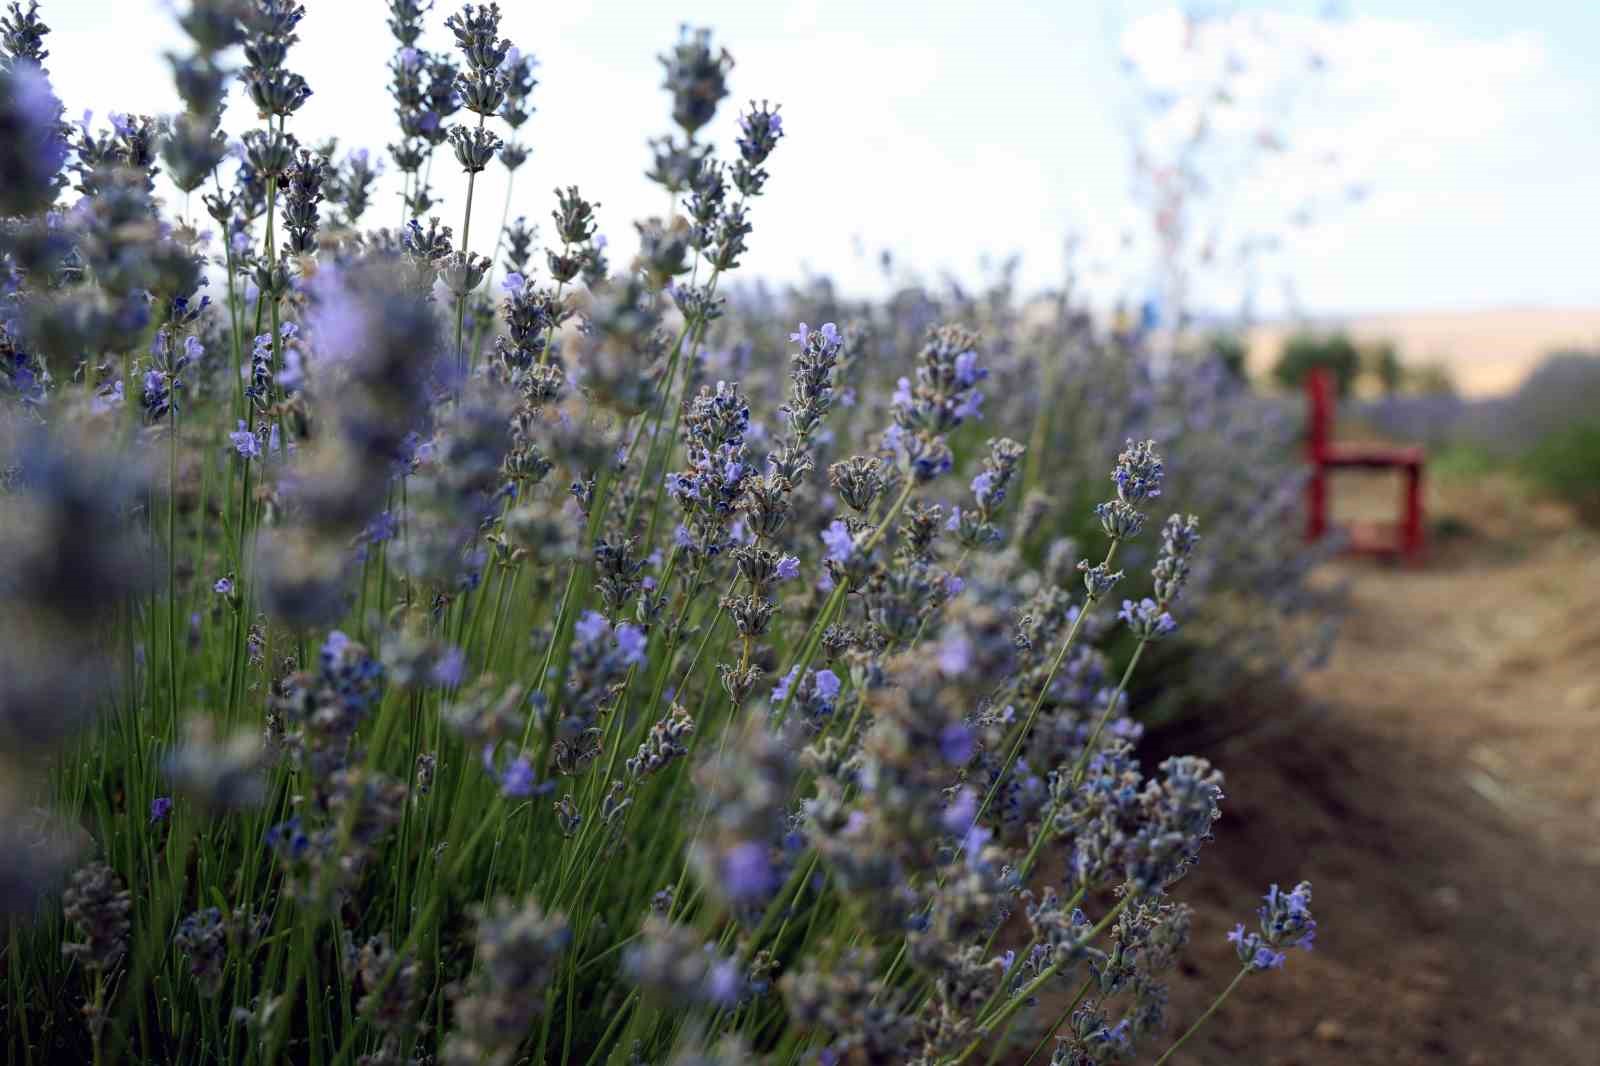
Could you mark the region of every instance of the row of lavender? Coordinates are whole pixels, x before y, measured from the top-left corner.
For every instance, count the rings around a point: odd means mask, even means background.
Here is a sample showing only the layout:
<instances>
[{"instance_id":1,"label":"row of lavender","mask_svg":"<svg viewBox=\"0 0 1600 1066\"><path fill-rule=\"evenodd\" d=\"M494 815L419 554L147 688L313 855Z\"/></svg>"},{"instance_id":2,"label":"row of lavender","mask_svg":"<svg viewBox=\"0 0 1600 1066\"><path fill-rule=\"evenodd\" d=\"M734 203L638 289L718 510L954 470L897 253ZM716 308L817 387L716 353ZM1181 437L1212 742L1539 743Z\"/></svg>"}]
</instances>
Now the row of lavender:
<instances>
[{"instance_id":1,"label":"row of lavender","mask_svg":"<svg viewBox=\"0 0 1600 1066\"><path fill-rule=\"evenodd\" d=\"M531 114L532 60L501 37L498 7L468 7L444 20L454 51L423 51L427 3L389 3L405 222L398 231L364 226L377 170L368 155L301 147L291 121L312 89L289 65L303 8L286 0L197 0L179 16L193 49L172 63L185 114L67 126L50 87L38 4L10 4L0 76L0 466L4 471L0 639L2 1036L11 1061L810 1063L1110 1062L1162 1048L1168 975L1189 935L1190 910L1170 897L1218 818L1222 776L1202 758L1171 758L1146 777L1128 704L1140 658L1174 634L1187 593L1215 587L1262 605L1299 580L1265 528L1200 537L1194 516L1149 517L1170 490L1159 440L1231 440L1164 421L1193 387L1122 370L1155 438L1106 448L1111 406L1093 395L1135 358L1122 348L1025 335L1003 310L966 325L862 313L778 332L718 294L738 265L784 124L776 107L751 105L727 163L706 138L732 63L705 32L686 33L662 59L675 130L652 143L652 178L672 193L672 217L639 222L639 259L614 268L579 189L559 190L543 261L520 220L472 246L475 175L527 158L515 135ZM1234 930L1241 967L1217 1000L1313 938L1309 888L1269 892L1256 931ZM1192 446L1175 468L1223 517L1269 513L1277 474L1219 463ZM460 233L428 216L434 158L469 175ZM230 141L221 116L235 74L258 120ZM1086 462L1113 467L1071 542ZM1243 544L1260 557L1251 570L1218 566ZM158 173L184 195L176 215L156 194ZM1184 418L1232 420L1232 406L1199 406ZM1226 588L1230 572L1253 574L1265 588ZM197 192L215 233L189 214Z\"/></svg>"}]
</instances>

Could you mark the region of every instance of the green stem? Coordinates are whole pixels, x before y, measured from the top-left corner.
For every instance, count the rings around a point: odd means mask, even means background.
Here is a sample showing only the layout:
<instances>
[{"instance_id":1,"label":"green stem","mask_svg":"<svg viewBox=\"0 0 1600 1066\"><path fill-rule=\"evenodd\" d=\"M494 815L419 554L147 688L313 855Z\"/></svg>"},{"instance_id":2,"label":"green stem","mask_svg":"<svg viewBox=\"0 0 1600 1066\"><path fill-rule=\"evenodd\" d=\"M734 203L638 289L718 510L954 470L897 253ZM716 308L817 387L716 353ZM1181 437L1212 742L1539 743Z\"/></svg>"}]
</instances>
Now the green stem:
<instances>
[{"instance_id":1,"label":"green stem","mask_svg":"<svg viewBox=\"0 0 1600 1066\"><path fill-rule=\"evenodd\" d=\"M945 1066L958 1066L983 1044L985 1037L1014 1014L1060 969L1061 963L1055 962L1045 969L1010 1000L996 1015L979 1025L981 1034L956 1057L948 1062ZM1093 942L1136 897L1131 893L1122 897L1112 908L1085 936L1081 942L1085 944Z\"/></svg>"},{"instance_id":2,"label":"green stem","mask_svg":"<svg viewBox=\"0 0 1600 1066\"><path fill-rule=\"evenodd\" d=\"M478 171L469 171L465 207L459 251L466 260L466 268L470 271L470 226L476 179ZM469 291L461 295L458 300L455 343L458 353L458 369L463 379L468 371L466 351L463 342L464 318ZM481 130L484 125L486 116L480 113L477 128Z\"/></svg>"},{"instance_id":3,"label":"green stem","mask_svg":"<svg viewBox=\"0 0 1600 1066\"><path fill-rule=\"evenodd\" d=\"M1223 990L1195 1023L1155 1062L1154 1066L1161 1066L1202 1027L1250 972L1252 968L1247 964L1235 976L1228 986Z\"/></svg>"}]
</instances>

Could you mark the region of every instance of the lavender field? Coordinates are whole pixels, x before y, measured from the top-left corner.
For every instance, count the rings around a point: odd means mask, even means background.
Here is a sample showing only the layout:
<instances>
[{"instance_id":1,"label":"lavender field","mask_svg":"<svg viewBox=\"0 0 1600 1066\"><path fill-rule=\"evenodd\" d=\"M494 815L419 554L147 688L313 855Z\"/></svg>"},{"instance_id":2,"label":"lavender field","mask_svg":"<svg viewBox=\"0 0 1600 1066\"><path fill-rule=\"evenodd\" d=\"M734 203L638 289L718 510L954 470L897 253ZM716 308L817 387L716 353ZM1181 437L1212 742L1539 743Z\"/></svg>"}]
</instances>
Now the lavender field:
<instances>
[{"instance_id":1,"label":"lavender field","mask_svg":"<svg viewBox=\"0 0 1600 1066\"><path fill-rule=\"evenodd\" d=\"M517 177L586 153L539 133L541 100L590 91L545 76L508 5L362 4L370 35L385 34L387 127L354 121L332 141L303 128L307 100L344 93L350 72L308 65L307 9L292 0L178 0L168 69L181 111L80 114L55 75L76 45L48 3L23 0L0 16L0 867L0 1046L14 1063L611 1064L1068 1064L1306 1061L1318 1045L1351 1060L1346 1031L1268 1028L1320 1005L1349 951L1314 952L1341 928L1388 928L1361 901L1370 855L1329 864L1314 831L1262 835L1261 810L1302 829L1318 805L1264 772L1305 757L1299 747L1246 755L1244 796L1223 775L1241 740L1295 726L1327 677L1352 677L1345 629L1389 595L1331 559L1340 541L1302 542L1301 402L1253 382L1223 354L1097 306L1072 275L1036 292L1004 268L975 283L904 280L876 293L821 279L783 285L740 268L772 229L798 121L717 29L687 26L638 58L660 90L633 101L636 126L591 133L636 149L628 179L647 185L660 214L625 219L570 179L549 193ZM1367 430L1404 436L1420 422L1391 408L1353 409ZM1375 1041L1358 1061L1413 1061ZM1230 847L1228 810L1254 813Z\"/></svg>"}]
</instances>

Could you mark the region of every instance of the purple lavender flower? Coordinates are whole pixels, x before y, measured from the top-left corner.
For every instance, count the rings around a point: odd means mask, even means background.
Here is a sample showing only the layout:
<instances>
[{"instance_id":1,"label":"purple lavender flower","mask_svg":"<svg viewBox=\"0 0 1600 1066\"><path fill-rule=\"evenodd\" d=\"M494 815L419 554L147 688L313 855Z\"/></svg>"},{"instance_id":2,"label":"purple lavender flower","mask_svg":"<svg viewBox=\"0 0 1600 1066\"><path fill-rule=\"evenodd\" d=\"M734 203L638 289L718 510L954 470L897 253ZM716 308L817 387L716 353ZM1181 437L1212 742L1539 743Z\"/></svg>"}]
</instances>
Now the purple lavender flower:
<instances>
[{"instance_id":1,"label":"purple lavender flower","mask_svg":"<svg viewBox=\"0 0 1600 1066\"><path fill-rule=\"evenodd\" d=\"M500 789L503 795L513 798L523 798L531 795L536 791L537 785L536 775L528 759L523 756L518 756L502 770L499 776Z\"/></svg>"},{"instance_id":2,"label":"purple lavender flower","mask_svg":"<svg viewBox=\"0 0 1600 1066\"><path fill-rule=\"evenodd\" d=\"M829 560L844 564L851 558L855 549L854 538L843 520L834 520L820 535L827 549L826 556Z\"/></svg>"},{"instance_id":3,"label":"purple lavender flower","mask_svg":"<svg viewBox=\"0 0 1600 1066\"><path fill-rule=\"evenodd\" d=\"M800 572L800 563L797 557L790 555L783 555L776 566L775 575L778 581L785 581L792 580L798 577Z\"/></svg>"},{"instance_id":4,"label":"purple lavender flower","mask_svg":"<svg viewBox=\"0 0 1600 1066\"><path fill-rule=\"evenodd\" d=\"M815 674L813 681L815 692L824 700L831 703L837 698L841 689L841 682L838 676L830 669L822 669Z\"/></svg>"},{"instance_id":5,"label":"purple lavender flower","mask_svg":"<svg viewBox=\"0 0 1600 1066\"><path fill-rule=\"evenodd\" d=\"M648 639L638 627L625 623L616 627L615 636L618 646L622 653L623 662L629 665L638 665L644 661Z\"/></svg>"},{"instance_id":6,"label":"purple lavender flower","mask_svg":"<svg viewBox=\"0 0 1600 1066\"><path fill-rule=\"evenodd\" d=\"M368 544L378 544L391 540L397 535L399 527L398 520L392 512L386 510L377 515L367 526L362 535L362 539Z\"/></svg>"},{"instance_id":7,"label":"purple lavender flower","mask_svg":"<svg viewBox=\"0 0 1600 1066\"><path fill-rule=\"evenodd\" d=\"M775 704L780 704L788 699L790 690L798 676L799 667L795 666L774 686L771 696L771 701Z\"/></svg>"},{"instance_id":8,"label":"purple lavender flower","mask_svg":"<svg viewBox=\"0 0 1600 1066\"><path fill-rule=\"evenodd\" d=\"M589 611L584 613L574 627L574 634L578 641L587 644L592 644L604 638L610 631L610 625L603 615L593 611Z\"/></svg>"},{"instance_id":9,"label":"purple lavender flower","mask_svg":"<svg viewBox=\"0 0 1600 1066\"><path fill-rule=\"evenodd\" d=\"M954 632L945 637L940 643L938 655L938 670L947 677L954 677L963 674L971 667L971 644L965 635L959 632Z\"/></svg>"},{"instance_id":10,"label":"purple lavender flower","mask_svg":"<svg viewBox=\"0 0 1600 1066\"><path fill-rule=\"evenodd\" d=\"M247 428L247 423L243 420L239 420L237 424L237 431L229 434L229 439L238 456L248 461L259 458L261 454L261 448L259 438Z\"/></svg>"},{"instance_id":11,"label":"purple lavender flower","mask_svg":"<svg viewBox=\"0 0 1600 1066\"><path fill-rule=\"evenodd\" d=\"M722 887L730 899L739 902L764 899L773 887L773 873L766 846L756 842L746 841L734 846L723 855L721 863Z\"/></svg>"},{"instance_id":12,"label":"purple lavender flower","mask_svg":"<svg viewBox=\"0 0 1600 1066\"><path fill-rule=\"evenodd\" d=\"M954 409L953 415L958 421L975 420L982 417L981 407L984 395L980 390L970 389Z\"/></svg>"},{"instance_id":13,"label":"purple lavender flower","mask_svg":"<svg viewBox=\"0 0 1600 1066\"><path fill-rule=\"evenodd\" d=\"M461 648L451 647L434 664L430 673L430 680L436 685L444 687L458 687L464 678L467 659L465 652Z\"/></svg>"},{"instance_id":14,"label":"purple lavender flower","mask_svg":"<svg viewBox=\"0 0 1600 1066\"><path fill-rule=\"evenodd\" d=\"M0 150L0 215L31 215L46 208L55 200L57 176L67 157L68 147L59 125L61 107L42 68L31 61L12 64L0 73L0 127L7 131L6 144Z\"/></svg>"},{"instance_id":15,"label":"purple lavender flower","mask_svg":"<svg viewBox=\"0 0 1600 1066\"><path fill-rule=\"evenodd\" d=\"M497 753L498 743L490 742L482 749L481 760L485 769L496 781L501 794L509 798L524 798L541 791L548 791L549 785L540 787L537 777L528 759L520 754L512 759L502 768L498 766Z\"/></svg>"},{"instance_id":16,"label":"purple lavender flower","mask_svg":"<svg viewBox=\"0 0 1600 1066\"><path fill-rule=\"evenodd\" d=\"M1298 947L1308 951L1313 949L1317 925L1310 912L1311 886L1309 882L1300 882L1292 891L1284 892L1274 883L1270 888L1258 913L1261 932L1246 932L1243 924L1238 924L1226 937L1235 946L1239 958L1253 973L1282 968L1288 950Z\"/></svg>"},{"instance_id":17,"label":"purple lavender flower","mask_svg":"<svg viewBox=\"0 0 1600 1066\"><path fill-rule=\"evenodd\" d=\"M170 815L173 804L171 797L156 797L151 801L149 811L149 823L153 825L163 821Z\"/></svg>"},{"instance_id":18,"label":"purple lavender flower","mask_svg":"<svg viewBox=\"0 0 1600 1066\"><path fill-rule=\"evenodd\" d=\"M1130 438L1126 443L1124 451L1119 455L1111 477L1116 487L1119 499L1124 503L1135 505L1147 499L1160 497L1164 467L1153 440L1137 443Z\"/></svg>"},{"instance_id":19,"label":"purple lavender flower","mask_svg":"<svg viewBox=\"0 0 1600 1066\"><path fill-rule=\"evenodd\" d=\"M295 816L270 828L265 835L265 843L273 852L290 861L297 861L309 851L311 844L309 836L303 831L300 817Z\"/></svg>"},{"instance_id":20,"label":"purple lavender flower","mask_svg":"<svg viewBox=\"0 0 1600 1066\"><path fill-rule=\"evenodd\" d=\"M1175 631L1178 623L1153 600L1147 597L1136 603L1125 599L1117 617L1126 623L1137 638L1142 641L1156 640Z\"/></svg>"},{"instance_id":21,"label":"purple lavender flower","mask_svg":"<svg viewBox=\"0 0 1600 1066\"><path fill-rule=\"evenodd\" d=\"M231 596L235 589L235 583L230 577L221 577L213 585L214 592L223 596Z\"/></svg>"},{"instance_id":22,"label":"purple lavender flower","mask_svg":"<svg viewBox=\"0 0 1600 1066\"><path fill-rule=\"evenodd\" d=\"M973 826L977 815L977 795L971 787L962 787L958 792L955 799L945 810L941 816L941 823L952 836L964 837Z\"/></svg>"},{"instance_id":23,"label":"purple lavender flower","mask_svg":"<svg viewBox=\"0 0 1600 1066\"><path fill-rule=\"evenodd\" d=\"M975 752L976 739L972 729L964 723L952 723L943 730L940 739L940 754L947 763L957 766L963 766L970 762Z\"/></svg>"},{"instance_id":24,"label":"purple lavender flower","mask_svg":"<svg viewBox=\"0 0 1600 1066\"><path fill-rule=\"evenodd\" d=\"M734 1006L740 998L744 983L737 961L730 959L721 959L711 965L706 978L706 995L713 1003L726 1007Z\"/></svg>"},{"instance_id":25,"label":"purple lavender flower","mask_svg":"<svg viewBox=\"0 0 1600 1066\"><path fill-rule=\"evenodd\" d=\"M1242 961L1246 962L1253 972L1262 972L1273 969L1281 969L1286 961L1286 954L1275 951L1261 943L1259 935L1254 933L1246 934L1244 925L1240 922L1227 936L1228 941L1235 945Z\"/></svg>"},{"instance_id":26,"label":"purple lavender flower","mask_svg":"<svg viewBox=\"0 0 1600 1066\"><path fill-rule=\"evenodd\" d=\"M984 864L981 852L994 835L992 831L974 822L963 836L961 845L968 869L979 870Z\"/></svg>"}]
</instances>

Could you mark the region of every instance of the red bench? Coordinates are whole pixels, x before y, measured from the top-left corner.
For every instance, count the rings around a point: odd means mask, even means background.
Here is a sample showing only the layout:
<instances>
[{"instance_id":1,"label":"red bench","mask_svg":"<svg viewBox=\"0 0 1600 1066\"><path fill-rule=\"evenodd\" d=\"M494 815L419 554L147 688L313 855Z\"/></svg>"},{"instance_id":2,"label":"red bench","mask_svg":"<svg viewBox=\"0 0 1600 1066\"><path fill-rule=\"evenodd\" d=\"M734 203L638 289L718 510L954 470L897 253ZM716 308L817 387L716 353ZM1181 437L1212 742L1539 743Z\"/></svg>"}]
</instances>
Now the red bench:
<instances>
[{"instance_id":1,"label":"red bench","mask_svg":"<svg viewBox=\"0 0 1600 1066\"><path fill-rule=\"evenodd\" d=\"M1424 547L1422 480L1425 456L1423 447L1360 443L1336 443L1331 439L1335 418L1335 391L1332 376L1326 369L1315 369L1306 376L1310 415L1308 430L1308 457L1313 468L1308 487L1307 541L1317 541L1329 532L1328 478L1332 470L1399 470L1402 475L1401 517L1396 523L1349 524L1347 551L1361 554L1398 556L1414 562L1420 558Z\"/></svg>"}]
</instances>

